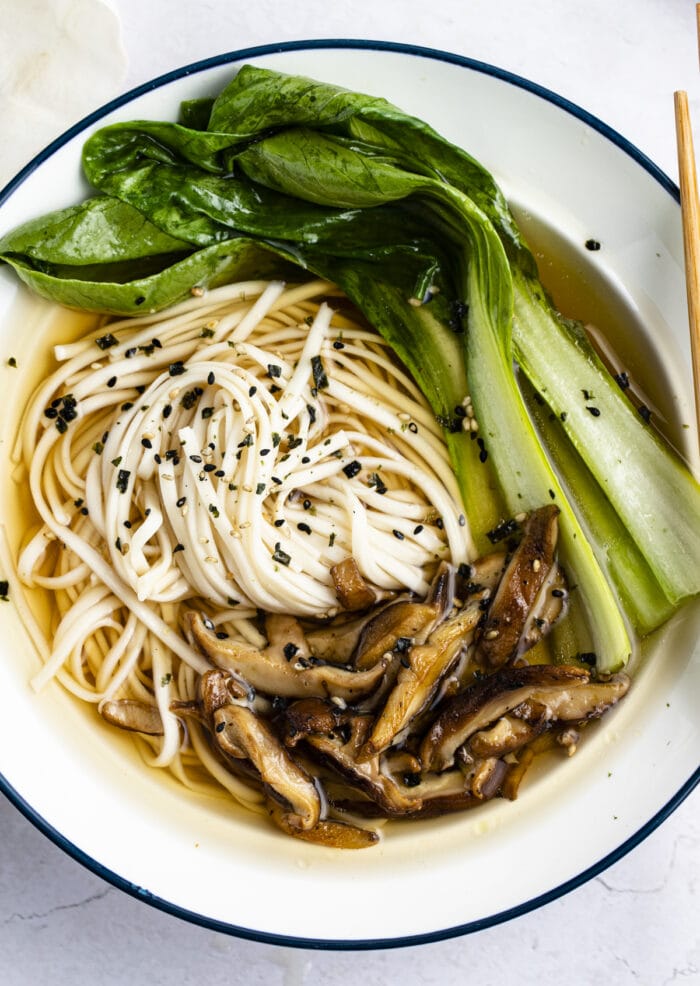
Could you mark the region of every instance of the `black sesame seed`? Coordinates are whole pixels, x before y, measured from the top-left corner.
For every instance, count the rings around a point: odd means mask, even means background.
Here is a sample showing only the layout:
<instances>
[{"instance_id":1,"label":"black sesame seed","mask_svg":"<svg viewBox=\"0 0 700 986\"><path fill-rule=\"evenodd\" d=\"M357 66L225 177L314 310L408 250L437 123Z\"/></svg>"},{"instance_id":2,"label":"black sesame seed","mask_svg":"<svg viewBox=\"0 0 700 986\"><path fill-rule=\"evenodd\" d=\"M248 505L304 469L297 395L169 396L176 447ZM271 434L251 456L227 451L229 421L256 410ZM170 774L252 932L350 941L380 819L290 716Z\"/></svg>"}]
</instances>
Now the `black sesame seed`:
<instances>
[{"instance_id":1,"label":"black sesame seed","mask_svg":"<svg viewBox=\"0 0 700 986\"><path fill-rule=\"evenodd\" d=\"M586 409L592 416L596 417L600 416L601 413L599 408L591 405L586 405Z\"/></svg>"},{"instance_id":2,"label":"black sesame seed","mask_svg":"<svg viewBox=\"0 0 700 986\"><path fill-rule=\"evenodd\" d=\"M344 466L342 471L344 472L347 478L352 478L358 474L361 470L362 466L358 460L354 460L345 466Z\"/></svg>"},{"instance_id":3,"label":"black sesame seed","mask_svg":"<svg viewBox=\"0 0 700 986\"><path fill-rule=\"evenodd\" d=\"M651 416L651 412L649 408L645 404L641 404L638 408L638 412L645 422L645 423L649 423Z\"/></svg>"},{"instance_id":4,"label":"black sesame seed","mask_svg":"<svg viewBox=\"0 0 700 986\"><path fill-rule=\"evenodd\" d=\"M152 449L152 444L151 440L147 438L143 438L141 441L142 446L147 449Z\"/></svg>"},{"instance_id":5,"label":"black sesame seed","mask_svg":"<svg viewBox=\"0 0 700 986\"><path fill-rule=\"evenodd\" d=\"M585 245L586 249L590 251L598 251L602 248L600 242L595 239L591 238L585 241Z\"/></svg>"},{"instance_id":6,"label":"black sesame seed","mask_svg":"<svg viewBox=\"0 0 700 986\"><path fill-rule=\"evenodd\" d=\"M301 531L309 535L311 534L311 528L308 524L304 522L297 523L297 528Z\"/></svg>"},{"instance_id":7,"label":"black sesame seed","mask_svg":"<svg viewBox=\"0 0 700 986\"><path fill-rule=\"evenodd\" d=\"M393 529L392 533L395 538L399 540L403 540L404 538L404 534L400 531L396 529Z\"/></svg>"},{"instance_id":8,"label":"black sesame seed","mask_svg":"<svg viewBox=\"0 0 700 986\"><path fill-rule=\"evenodd\" d=\"M116 385L117 380L117 376L113 376L107 380L107 387L112 388Z\"/></svg>"},{"instance_id":9,"label":"black sesame seed","mask_svg":"<svg viewBox=\"0 0 700 986\"><path fill-rule=\"evenodd\" d=\"M414 528L413 532L414 536L419 534L423 531L424 527L421 523Z\"/></svg>"},{"instance_id":10,"label":"black sesame seed","mask_svg":"<svg viewBox=\"0 0 700 986\"><path fill-rule=\"evenodd\" d=\"M212 472L216 470L216 465L212 463L206 463L203 468L205 472Z\"/></svg>"},{"instance_id":11,"label":"black sesame seed","mask_svg":"<svg viewBox=\"0 0 700 986\"><path fill-rule=\"evenodd\" d=\"M298 646L291 642L289 642L284 646L283 651L284 655L287 661L289 661L295 656L298 651Z\"/></svg>"},{"instance_id":12,"label":"black sesame seed","mask_svg":"<svg viewBox=\"0 0 700 986\"><path fill-rule=\"evenodd\" d=\"M337 350L341 350L345 348L345 344L340 340L335 340L333 343L333 348Z\"/></svg>"},{"instance_id":13,"label":"black sesame seed","mask_svg":"<svg viewBox=\"0 0 700 986\"><path fill-rule=\"evenodd\" d=\"M213 371L211 371L208 375L207 380L207 384L211 385L215 383L215 375Z\"/></svg>"},{"instance_id":14,"label":"black sesame seed","mask_svg":"<svg viewBox=\"0 0 700 986\"><path fill-rule=\"evenodd\" d=\"M58 411L53 407L49 407L44 410L44 414L47 418L51 419L55 419L58 415Z\"/></svg>"},{"instance_id":15,"label":"black sesame seed","mask_svg":"<svg viewBox=\"0 0 700 986\"><path fill-rule=\"evenodd\" d=\"M182 361L177 361L169 365L168 369L169 375L173 377L184 374L186 370Z\"/></svg>"},{"instance_id":16,"label":"black sesame seed","mask_svg":"<svg viewBox=\"0 0 700 986\"><path fill-rule=\"evenodd\" d=\"M177 543L173 549L173 554L178 552L185 551L185 546L181 543Z\"/></svg>"}]
</instances>

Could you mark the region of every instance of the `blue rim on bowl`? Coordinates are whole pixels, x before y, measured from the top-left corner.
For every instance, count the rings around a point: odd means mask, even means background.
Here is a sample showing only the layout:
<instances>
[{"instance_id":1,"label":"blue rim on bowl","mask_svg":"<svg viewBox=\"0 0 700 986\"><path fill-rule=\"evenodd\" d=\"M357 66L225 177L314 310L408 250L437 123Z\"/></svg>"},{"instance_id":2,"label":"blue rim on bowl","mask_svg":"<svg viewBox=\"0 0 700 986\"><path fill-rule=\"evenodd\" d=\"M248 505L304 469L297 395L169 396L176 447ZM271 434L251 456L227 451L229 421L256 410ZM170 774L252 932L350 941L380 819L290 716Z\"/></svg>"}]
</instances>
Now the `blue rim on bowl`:
<instances>
[{"instance_id":1,"label":"blue rim on bowl","mask_svg":"<svg viewBox=\"0 0 700 986\"><path fill-rule=\"evenodd\" d=\"M660 810L614 850L567 881L518 905L480 919L427 933L387 938L352 940L307 938L254 930L211 918L170 902L128 881L87 854L58 831L0 774L0 789L30 822L61 849L95 874L121 890L163 911L206 928L265 943L298 947L352 950L406 946L438 941L481 930L523 915L572 891L614 864L655 830L681 803L700 781L699 767ZM325 49L348 49L392 52L449 63L496 78L510 85L526 90L576 118L614 144L647 172L675 201L679 200L678 187L648 157L613 129L586 111L550 90L495 66L448 52L406 44L366 40L323 40L290 42L254 47L219 55L179 68L131 90L87 116L50 144L24 167L0 192L0 205L42 164L66 143L98 122L108 114L138 97L174 81L217 67L253 58L285 52Z\"/></svg>"}]
</instances>

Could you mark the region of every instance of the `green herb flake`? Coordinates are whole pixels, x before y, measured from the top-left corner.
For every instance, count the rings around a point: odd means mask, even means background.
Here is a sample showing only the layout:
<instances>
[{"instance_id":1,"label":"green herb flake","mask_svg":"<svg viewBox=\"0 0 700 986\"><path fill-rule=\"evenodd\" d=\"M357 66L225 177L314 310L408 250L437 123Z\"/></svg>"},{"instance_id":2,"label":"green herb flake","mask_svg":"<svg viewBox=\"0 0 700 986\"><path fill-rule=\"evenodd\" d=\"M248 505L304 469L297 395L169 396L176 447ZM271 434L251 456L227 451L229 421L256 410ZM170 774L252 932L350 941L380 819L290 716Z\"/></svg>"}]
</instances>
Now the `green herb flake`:
<instances>
[{"instance_id":1,"label":"green herb flake","mask_svg":"<svg viewBox=\"0 0 700 986\"><path fill-rule=\"evenodd\" d=\"M325 389L330 385L320 357L319 355L315 355L311 359L312 372L315 386L318 390Z\"/></svg>"},{"instance_id":2,"label":"green herb flake","mask_svg":"<svg viewBox=\"0 0 700 986\"><path fill-rule=\"evenodd\" d=\"M281 543L277 542L275 545L275 549L272 555L272 560L282 565L288 566L292 557L281 548Z\"/></svg>"},{"instance_id":3,"label":"green herb flake","mask_svg":"<svg viewBox=\"0 0 700 986\"><path fill-rule=\"evenodd\" d=\"M118 344L118 340L112 333L108 333L100 337L95 340L97 346L104 351Z\"/></svg>"}]
</instances>

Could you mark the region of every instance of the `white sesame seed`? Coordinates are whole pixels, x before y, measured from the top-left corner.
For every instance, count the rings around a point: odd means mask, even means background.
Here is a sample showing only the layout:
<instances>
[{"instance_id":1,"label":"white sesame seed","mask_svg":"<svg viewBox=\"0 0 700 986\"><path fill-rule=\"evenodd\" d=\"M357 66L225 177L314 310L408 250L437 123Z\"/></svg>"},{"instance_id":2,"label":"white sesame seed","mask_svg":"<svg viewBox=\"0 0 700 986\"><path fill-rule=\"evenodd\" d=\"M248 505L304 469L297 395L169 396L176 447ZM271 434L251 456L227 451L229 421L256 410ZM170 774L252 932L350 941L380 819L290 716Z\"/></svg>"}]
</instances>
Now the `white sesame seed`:
<instances>
[{"instance_id":1,"label":"white sesame seed","mask_svg":"<svg viewBox=\"0 0 700 986\"><path fill-rule=\"evenodd\" d=\"M487 632L484 636L486 640L492 640L496 639L499 635L499 631L494 629Z\"/></svg>"}]
</instances>

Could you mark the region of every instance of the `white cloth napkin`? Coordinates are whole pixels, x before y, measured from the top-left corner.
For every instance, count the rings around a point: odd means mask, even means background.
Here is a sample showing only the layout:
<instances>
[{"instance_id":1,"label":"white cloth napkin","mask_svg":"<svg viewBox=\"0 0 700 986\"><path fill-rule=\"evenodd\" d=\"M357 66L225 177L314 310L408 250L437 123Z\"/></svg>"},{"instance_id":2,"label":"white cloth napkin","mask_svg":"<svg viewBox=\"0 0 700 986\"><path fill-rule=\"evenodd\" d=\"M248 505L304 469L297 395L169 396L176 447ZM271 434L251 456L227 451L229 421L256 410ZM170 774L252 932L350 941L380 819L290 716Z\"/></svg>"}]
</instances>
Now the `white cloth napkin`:
<instances>
[{"instance_id":1,"label":"white cloth napkin","mask_svg":"<svg viewBox=\"0 0 700 986\"><path fill-rule=\"evenodd\" d=\"M127 59L122 43L119 18L107 0L2 0L2 16L0 20L0 188L46 145L73 124L120 92L126 75Z\"/></svg>"}]
</instances>

